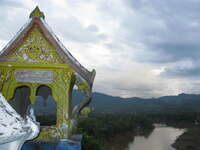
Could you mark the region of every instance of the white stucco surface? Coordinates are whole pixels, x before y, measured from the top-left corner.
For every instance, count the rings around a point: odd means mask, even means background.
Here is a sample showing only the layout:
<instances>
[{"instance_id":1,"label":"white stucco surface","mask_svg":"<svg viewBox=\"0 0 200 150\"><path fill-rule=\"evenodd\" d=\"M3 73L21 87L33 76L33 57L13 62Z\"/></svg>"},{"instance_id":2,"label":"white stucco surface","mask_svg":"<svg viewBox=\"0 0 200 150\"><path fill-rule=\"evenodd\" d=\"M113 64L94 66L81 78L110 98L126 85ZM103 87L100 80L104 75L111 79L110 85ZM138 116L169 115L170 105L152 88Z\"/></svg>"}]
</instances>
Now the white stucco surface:
<instances>
[{"instance_id":1,"label":"white stucco surface","mask_svg":"<svg viewBox=\"0 0 200 150\"><path fill-rule=\"evenodd\" d=\"M26 140L29 140L34 138L38 135L39 131L39 124L35 121L33 116L26 116L26 118L22 118L8 103L1 93L0 94L0 139L0 150L19 150L22 148L21 147ZM32 113L31 113L32 115L34 114Z\"/></svg>"}]
</instances>

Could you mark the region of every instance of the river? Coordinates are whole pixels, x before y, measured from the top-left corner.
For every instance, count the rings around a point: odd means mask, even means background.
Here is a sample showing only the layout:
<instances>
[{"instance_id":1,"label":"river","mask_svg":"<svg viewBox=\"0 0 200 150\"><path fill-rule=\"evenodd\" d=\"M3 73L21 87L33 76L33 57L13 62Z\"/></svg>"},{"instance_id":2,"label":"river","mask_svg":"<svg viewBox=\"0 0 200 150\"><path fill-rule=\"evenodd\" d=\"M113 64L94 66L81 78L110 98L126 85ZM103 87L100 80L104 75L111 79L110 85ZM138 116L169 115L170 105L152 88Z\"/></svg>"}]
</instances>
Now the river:
<instances>
[{"instance_id":1,"label":"river","mask_svg":"<svg viewBox=\"0 0 200 150\"><path fill-rule=\"evenodd\" d=\"M129 143L128 148L125 150L176 150L170 145L173 144L178 136L179 136L186 130L182 129L179 129L171 127L156 127L152 133L146 138L142 136L137 136L135 137L133 142Z\"/></svg>"}]
</instances>

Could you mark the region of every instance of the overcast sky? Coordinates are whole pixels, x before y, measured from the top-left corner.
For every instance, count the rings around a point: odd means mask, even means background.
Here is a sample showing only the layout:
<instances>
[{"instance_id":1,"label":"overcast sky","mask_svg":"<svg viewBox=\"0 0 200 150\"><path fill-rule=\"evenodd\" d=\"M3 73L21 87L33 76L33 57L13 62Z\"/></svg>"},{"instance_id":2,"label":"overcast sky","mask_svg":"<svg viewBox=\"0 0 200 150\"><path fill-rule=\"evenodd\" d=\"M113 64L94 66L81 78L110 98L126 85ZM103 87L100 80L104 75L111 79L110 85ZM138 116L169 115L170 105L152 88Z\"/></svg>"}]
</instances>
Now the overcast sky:
<instances>
[{"instance_id":1,"label":"overcast sky","mask_svg":"<svg viewBox=\"0 0 200 150\"><path fill-rule=\"evenodd\" d=\"M200 4L200 0L47 0L43 1L39 0L0 0L0 49L2 49L28 19L30 12L38 5L41 10L45 13L45 19L54 32L73 55L83 65L90 70L96 69L97 73L94 85L94 91L100 92L116 96L129 97L137 96L142 97L156 97L166 95L175 95L181 93L200 93Z\"/></svg>"}]
</instances>

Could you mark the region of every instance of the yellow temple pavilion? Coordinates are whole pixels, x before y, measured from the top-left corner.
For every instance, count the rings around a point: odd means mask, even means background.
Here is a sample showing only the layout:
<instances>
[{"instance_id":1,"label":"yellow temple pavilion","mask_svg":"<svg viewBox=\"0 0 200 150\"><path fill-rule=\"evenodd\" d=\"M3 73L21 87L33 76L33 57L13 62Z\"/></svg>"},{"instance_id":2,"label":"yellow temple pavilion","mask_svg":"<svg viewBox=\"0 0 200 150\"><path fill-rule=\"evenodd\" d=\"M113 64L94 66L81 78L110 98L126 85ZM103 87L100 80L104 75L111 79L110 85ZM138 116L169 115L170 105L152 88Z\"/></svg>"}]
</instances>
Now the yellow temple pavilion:
<instances>
[{"instance_id":1,"label":"yellow temple pavilion","mask_svg":"<svg viewBox=\"0 0 200 150\"><path fill-rule=\"evenodd\" d=\"M18 110L20 115L24 116L28 106L26 102L28 98L33 105L36 100L36 94L39 88L43 86L49 88L56 103L56 123L53 125L42 127L38 140L43 140L67 138L71 135L74 125L79 116L80 111L91 101L92 88L95 75L95 70L89 71L80 64L70 53L59 40L46 23L44 13L40 11L37 6L30 15L29 19L27 22L7 45L3 49L0 54L0 91L9 102L14 97L16 90L22 87L26 87L30 90L30 95L27 95L27 90L22 90L20 94L22 98L18 99L19 103ZM84 94L84 98L81 103L72 108L71 104L72 102L72 91L75 84ZM25 95L23 99L23 95Z\"/></svg>"}]
</instances>

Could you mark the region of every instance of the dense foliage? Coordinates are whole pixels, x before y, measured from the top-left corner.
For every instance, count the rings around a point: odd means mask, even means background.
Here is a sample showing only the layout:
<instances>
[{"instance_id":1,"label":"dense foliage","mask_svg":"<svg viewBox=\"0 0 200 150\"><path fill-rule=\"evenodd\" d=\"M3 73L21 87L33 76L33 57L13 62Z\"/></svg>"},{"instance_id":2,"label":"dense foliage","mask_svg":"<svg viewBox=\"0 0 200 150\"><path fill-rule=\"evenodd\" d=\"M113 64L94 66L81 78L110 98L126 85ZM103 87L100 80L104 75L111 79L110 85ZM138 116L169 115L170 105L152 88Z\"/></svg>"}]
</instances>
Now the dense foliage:
<instances>
[{"instance_id":1,"label":"dense foliage","mask_svg":"<svg viewBox=\"0 0 200 150\"><path fill-rule=\"evenodd\" d=\"M125 114L113 113L101 113L96 114L92 113L89 117L81 119L78 123L78 129L76 132L83 134L82 146L83 150L105 150L103 149L109 150L108 145L114 145L118 142L128 142L128 138L132 141L134 139L134 136L139 134L144 136L148 136L154 128L153 123L165 124L178 127L183 127L185 128L192 127L190 128L197 127L196 124L200 124L200 113L195 112L191 112L185 113L187 112L177 113L161 113L156 113L158 114L153 113L133 114L129 113ZM43 125L52 125L56 123L56 118L52 116L37 116L37 120ZM111 143L119 137L126 138L122 141ZM133 137L127 137L126 134L128 131ZM190 135L190 139L196 136ZM187 144L189 144L185 142Z\"/></svg>"},{"instance_id":2,"label":"dense foliage","mask_svg":"<svg viewBox=\"0 0 200 150\"><path fill-rule=\"evenodd\" d=\"M41 123L39 124L42 126L47 126L56 125L56 116L54 115L45 115L47 116L38 115L37 117L36 115L36 120Z\"/></svg>"},{"instance_id":3,"label":"dense foliage","mask_svg":"<svg viewBox=\"0 0 200 150\"><path fill-rule=\"evenodd\" d=\"M138 113L136 114L143 113L156 113L154 114L163 113L169 113L196 112L200 112L200 95L190 94L181 94L174 96L165 96L157 98L143 98L135 97L129 98L115 97L101 93L94 92L92 96L93 98L92 102L91 102L90 106L94 108L94 112L97 113L103 113L101 112L108 113ZM78 104L82 100L82 96L80 92L74 90L73 95L73 105Z\"/></svg>"},{"instance_id":4,"label":"dense foliage","mask_svg":"<svg viewBox=\"0 0 200 150\"><path fill-rule=\"evenodd\" d=\"M173 143L173 147L174 147L178 150L199 150L200 148L200 141L199 143L200 137L200 127L195 127L197 128L193 128L189 129L179 137L178 138L174 144Z\"/></svg>"},{"instance_id":5,"label":"dense foliage","mask_svg":"<svg viewBox=\"0 0 200 150\"><path fill-rule=\"evenodd\" d=\"M114 137L119 134L122 134L128 132L132 132L133 135L140 134L146 135L151 132L154 127L153 128L152 122L143 117L135 116L136 115L131 115L107 114L97 114L84 119L84 120L79 121L78 126L79 132L80 132L84 135L83 142L83 150L100 150L104 147L105 141L109 140L109 139Z\"/></svg>"},{"instance_id":6,"label":"dense foliage","mask_svg":"<svg viewBox=\"0 0 200 150\"><path fill-rule=\"evenodd\" d=\"M184 127L184 126L188 127L188 125L191 126L191 125L200 124L200 113L194 112L187 112L189 113L184 112L182 113L172 113L174 114L168 113L152 114L147 114L146 117L148 117L151 121L155 123L159 123L175 126Z\"/></svg>"}]
</instances>

